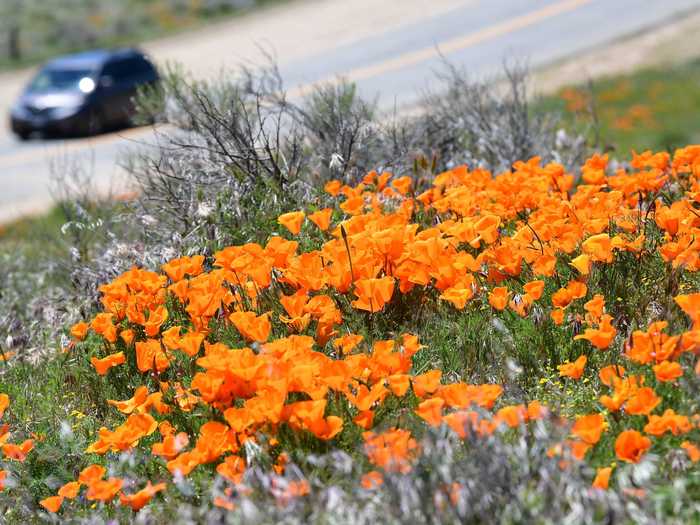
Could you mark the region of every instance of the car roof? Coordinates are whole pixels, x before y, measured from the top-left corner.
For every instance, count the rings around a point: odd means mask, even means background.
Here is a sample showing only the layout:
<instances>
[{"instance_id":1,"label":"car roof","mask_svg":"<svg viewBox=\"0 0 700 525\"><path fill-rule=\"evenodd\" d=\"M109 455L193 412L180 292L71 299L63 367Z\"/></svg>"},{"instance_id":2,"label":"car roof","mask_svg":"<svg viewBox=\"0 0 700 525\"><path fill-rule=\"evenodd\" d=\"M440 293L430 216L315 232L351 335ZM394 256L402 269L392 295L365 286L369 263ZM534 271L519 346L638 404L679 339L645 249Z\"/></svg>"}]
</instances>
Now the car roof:
<instances>
[{"instance_id":1,"label":"car roof","mask_svg":"<svg viewBox=\"0 0 700 525\"><path fill-rule=\"evenodd\" d=\"M143 57L143 53L137 49L133 48L111 49L96 49L58 57L49 61L44 67L53 69L58 68L65 69L91 69L99 67L114 59Z\"/></svg>"}]
</instances>

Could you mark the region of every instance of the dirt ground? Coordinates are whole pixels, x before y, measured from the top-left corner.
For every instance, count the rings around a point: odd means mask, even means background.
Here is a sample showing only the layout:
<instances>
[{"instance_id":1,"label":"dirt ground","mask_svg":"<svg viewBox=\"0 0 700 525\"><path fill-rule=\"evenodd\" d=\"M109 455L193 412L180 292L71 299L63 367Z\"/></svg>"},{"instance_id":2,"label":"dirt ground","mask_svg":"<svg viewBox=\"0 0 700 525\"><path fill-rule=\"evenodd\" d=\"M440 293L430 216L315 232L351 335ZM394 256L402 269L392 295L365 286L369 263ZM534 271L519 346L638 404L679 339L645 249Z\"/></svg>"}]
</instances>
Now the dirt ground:
<instances>
[{"instance_id":1,"label":"dirt ground","mask_svg":"<svg viewBox=\"0 0 700 525\"><path fill-rule=\"evenodd\" d=\"M700 41L696 36L700 30L700 12L693 12L673 20L662 26L634 34L551 65L534 72L533 77L533 85L536 93L545 94L550 93L565 85L575 84L611 75L630 72L639 68L666 65L692 60L700 57Z\"/></svg>"}]
</instances>

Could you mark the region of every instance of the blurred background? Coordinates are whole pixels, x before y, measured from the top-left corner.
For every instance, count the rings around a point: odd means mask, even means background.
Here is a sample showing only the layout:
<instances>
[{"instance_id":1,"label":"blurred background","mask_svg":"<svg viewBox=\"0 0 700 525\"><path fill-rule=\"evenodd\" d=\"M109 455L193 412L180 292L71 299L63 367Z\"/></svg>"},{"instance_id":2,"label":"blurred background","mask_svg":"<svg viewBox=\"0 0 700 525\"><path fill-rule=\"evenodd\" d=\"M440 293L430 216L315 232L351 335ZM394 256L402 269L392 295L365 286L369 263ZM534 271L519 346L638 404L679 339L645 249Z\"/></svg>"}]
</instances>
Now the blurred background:
<instances>
[{"instance_id":1,"label":"blurred background","mask_svg":"<svg viewBox=\"0 0 700 525\"><path fill-rule=\"evenodd\" d=\"M24 142L11 132L9 116L30 81L48 60L86 50L137 47L162 73L176 66L193 79L205 81L235 77L242 68L255 69L275 65L288 100L300 100L318 84L338 84L341 77L354 86L356 93L383 114L411 114L422 109L426 93L446 89L444 76L453 66L473 81L487 79L495 87L503 84L504 67L516 65L527 69L529 112L561 117L562 130L583 135L594 149L627 155L631 148L669 148L700 140L697 127L700 98L700 45L693 36L700 28L700 0L500 0L496 1L464 0L143 0L0 0L0 111L4 122L0 129L0 223L7 224L27 216L46 213L56 201L51 179L68 164L90 172L96 192L131 192L123 161L134 149L154 142L153 126L103 126L88 128L81 135L45 136L37 132ZM103 89L100 78L95 78L95 93Z\"/></svg>"},{"instance_id":2,"label":"blurred background","mask_svg":"<svg viewBox=\"0 0 700 525\"><path fill-rule=\"evenodd\" d=\"M270 4L276 0L4 0L0 5L0 33L3 37L0 67L6 68L33 64L38 61L51 58L58 54L92 48L125 45L177 31L199 27L219 18L240 13L257 5Z\"/></svg>"}]
</instances>

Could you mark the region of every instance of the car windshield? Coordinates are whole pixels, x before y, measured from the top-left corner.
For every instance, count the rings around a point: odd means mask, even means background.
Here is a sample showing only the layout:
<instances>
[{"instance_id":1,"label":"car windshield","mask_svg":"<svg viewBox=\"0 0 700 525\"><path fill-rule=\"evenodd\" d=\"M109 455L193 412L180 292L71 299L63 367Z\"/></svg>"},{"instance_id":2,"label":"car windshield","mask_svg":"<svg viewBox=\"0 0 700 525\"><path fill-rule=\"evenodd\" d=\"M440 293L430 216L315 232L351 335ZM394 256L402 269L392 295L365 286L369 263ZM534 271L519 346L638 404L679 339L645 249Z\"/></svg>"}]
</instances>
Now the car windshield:
<instances>
[{"instance_id":1,"label":"car windshield","mask_svg":"<svg viewBox=\"0 0 700 525\"><path fill-rule=\"evenodd\" d=\"M57 90L61 91L84 90L85 83L93 82L94 71L83 69L55 69L47 68L40 71L30 84L28 88L29 91L52 91Z\"/></svg>"}]
</instances>

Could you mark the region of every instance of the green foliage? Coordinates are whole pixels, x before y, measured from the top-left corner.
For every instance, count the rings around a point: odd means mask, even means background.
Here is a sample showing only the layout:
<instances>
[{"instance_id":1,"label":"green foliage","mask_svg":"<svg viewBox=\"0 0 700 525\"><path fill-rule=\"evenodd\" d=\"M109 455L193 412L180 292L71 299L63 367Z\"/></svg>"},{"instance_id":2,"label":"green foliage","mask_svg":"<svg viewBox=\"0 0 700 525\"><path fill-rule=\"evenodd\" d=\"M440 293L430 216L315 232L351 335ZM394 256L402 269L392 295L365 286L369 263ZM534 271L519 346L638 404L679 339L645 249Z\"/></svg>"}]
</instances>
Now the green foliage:
<instances>
[{"instance_id":1,"label":"green foliage","mask_svg":"<svg viewBox=\"0 0 700 525\"><path fill-rule=\"evenodd\" d=\"M547 97L538 103L537 111L559 111L564 114L567 125L580 132L586 132L590 141L598 148L613 150L620 156L626 156L633 150L640 152L646 150L673 150L686 144L698 143L700 136L700 130L697 124L700 114L700 61L696 60L684 64L646 69L627 74L600 79L588 85L564 87L556 95Z\"/></svg>"}]
</instances>

